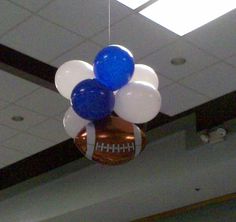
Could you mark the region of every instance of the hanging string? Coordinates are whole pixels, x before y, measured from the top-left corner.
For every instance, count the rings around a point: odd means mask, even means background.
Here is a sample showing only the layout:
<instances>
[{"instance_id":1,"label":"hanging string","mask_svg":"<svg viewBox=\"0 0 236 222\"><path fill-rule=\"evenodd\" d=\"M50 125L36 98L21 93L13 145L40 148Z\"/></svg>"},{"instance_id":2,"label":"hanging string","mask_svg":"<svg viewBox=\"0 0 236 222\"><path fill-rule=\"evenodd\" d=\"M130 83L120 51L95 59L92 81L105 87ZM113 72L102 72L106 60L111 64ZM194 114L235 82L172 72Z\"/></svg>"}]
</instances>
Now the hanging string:
<instances>
[{"instance_id":1,"label":"hanging string","mask_svg":"<svg viewBox=\"0 0 236 222\"><path fill-rule=\"evenodd\" d=\"M108 44L110 44L111 38L111 2L112 1L108 0Z\"/></svg>"}]
</instances>

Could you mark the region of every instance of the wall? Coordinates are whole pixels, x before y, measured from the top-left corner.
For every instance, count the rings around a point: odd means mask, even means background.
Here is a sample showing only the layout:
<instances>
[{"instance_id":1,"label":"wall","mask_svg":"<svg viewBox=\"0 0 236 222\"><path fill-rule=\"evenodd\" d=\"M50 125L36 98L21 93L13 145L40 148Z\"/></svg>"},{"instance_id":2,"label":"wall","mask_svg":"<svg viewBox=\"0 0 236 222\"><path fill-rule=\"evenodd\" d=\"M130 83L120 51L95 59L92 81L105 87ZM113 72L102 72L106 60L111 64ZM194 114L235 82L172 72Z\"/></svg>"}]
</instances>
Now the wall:
<instances>
[{"instance_id":1,"label":"wall","mask_svg":"<svg viewBox=\"0 0 236 222\"><path fill-rule=\"evenodd\" d=\"M191 210L190 212L186 213L180 214L176 216L168 218L156 220L158 222L232 222L236 221L236 200L232 200L224 203L218 204L212 204L203 208L195 210Z\"/></svg>"}]
</instances>

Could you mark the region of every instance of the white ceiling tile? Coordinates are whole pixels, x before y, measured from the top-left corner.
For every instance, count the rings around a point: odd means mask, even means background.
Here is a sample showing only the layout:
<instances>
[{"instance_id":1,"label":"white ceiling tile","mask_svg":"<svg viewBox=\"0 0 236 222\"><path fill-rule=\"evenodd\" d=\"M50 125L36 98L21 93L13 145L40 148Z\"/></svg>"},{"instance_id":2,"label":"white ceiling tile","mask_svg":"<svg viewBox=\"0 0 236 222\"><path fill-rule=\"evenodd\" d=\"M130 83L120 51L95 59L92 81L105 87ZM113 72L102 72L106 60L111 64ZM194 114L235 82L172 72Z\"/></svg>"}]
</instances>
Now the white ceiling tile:
<instances>
[{"instance_id":1,"label":"white ceiling tile","mask_svg":"<svg viewBox=\"0 0 236 222\"><path fill-rule=\"evenodd\" d=\"M0 124L0 142L2 142L14 136L18 133L19 133L17 130L9 128L10 127L4 126Z\"/></svg>"},{"instance_id":2,"label":"white ceiling tile","mask_svg":"<svg viewBox=\"0 0 236 222\"><path fill-rule=\"evenodd\" d=\"M88 42L85 42L73 49L64 54L53 61L50 63L53 65L57 67L58 67L67 61L76 59L77 60L82 60L87 62L91 64L93 64L94 59L96 55L101 48L101 47L96 44L95 44L90 41L86 41Z\"/></svg>"},{"instance_id":3,"label":"white ceiling tile","mask_svg":"<svg viewBox=\"0 0 236 222\"><path fill-rule=\"evenodd\" d=\"M227 14L227 18L228 18L233 21L236 21L236 9L233 10Z\"/></svg>"},{"instance_id":4,"label":"white ceiling tile","mask_svg":"<svg viewBox=\"0 0 236 222\"><path fill-rule=\"evenodd\" d=\"M134 1L120 0L116 0L128 7L134 9L136 9L141 6L148 2L150 0L138 0Z\"/></svg>"},{"instance_id":5,"label":"white ceiling tile","mask_svg":"<svg viewBox=\"0 0 236 222\"><path fill-rule=\"evenodd\" d=\"M33 83L23 79L15 76L2 70L0 70L0 98L5 101L13 102L18 99L28 94L39 87L39 86Z\"/></svg>"},{"instance_id":6,"label":"white ceiling tile","mask_svg":"<svg viewBox=\"0 0 236 222\"><path fill-rule=\"evenodd\" d=\"M162 89L160 89L160 91L162 98L162 103L161 112L171 116L181 113L206 102L209 100L208 98L195 92L180 85L176 83L176 84L171 85Z\"/></svg>"},{"instance_id":7,"label":"white ceiling tile","mask_svg":"<svg viewBox=\"0 0 236 222\"><path fill-rule=\"evenodd\" d=\"M3 124L12 128L20 130L25 130L45 120L47 118L36 113L32 112L28 110L15 105L10 105L5 109L1 110L0 115L0 124ZM15 121L14 122L11 118L14 116L20 116L24 117L24 120L19 122Z\"/></svg>"},{"instance_id":8,"label":"white ceiling tile","mask_svg":"<svg viewBox=\"0 0 236 222\"><path fill-rule=\"evenodd\" d=\"M9 165L14 163L18 161L27 157L29 155L12 149L7 148L1 145L0 146L0 162L6 165Z\"/></svg>"},{"instance_id":9,"label":"white ceiling tile","mask_svg":"<svg viewBox=\"0 0 236 222\"><path fill-rule=\"evenodd\" d=\"M230 56L236 53L236 42L235 21L229 18L227 14L223 16L215 20L196 30L186 35L185 38L186 38L203 49L204 49L210 53L222 59Z\"/></svg>"},{"instance_id":10,"label":"white ceiling tile","mask_svg":"<svg viewBox=\"0 0 236 222\"><path fill-rule=\"evenodd\" d=\"M226 59L226 62L236 67L236 55L233 56Z\"/></svg>"},{"instance_id":11,"label":"white ceiling tile","mask_svg":"<svg viewBox=\"0 0 236 222\"><path fill-rule=\"evenodd\" d=\"M40 15L48 19L69 29L83 36L89 37L107 27L108 23L108 0L98 0L100 1L89 0L83 1L85 0L55 0L55 1L39 13ZM131 13L131 10L115 1L111 1L111 22L115 22L130 13Z\"/></svg>"},{"instance_id":12,"label":"white ceiling tile","mask_svg":"<svg viewBox=\"0 0 236 222\"><path fill-rule=\"evenodd\" d=\"M54 143L53 142L41 139L35 136L29 135L31 134L21 133L23 134L19 134L10 139L5 141L2 143L5 147L14 149L32 155L36 153L46 149L54 145Z\"/></svg>"},{"instance_id":13,"label":"white ceiling tile","mask_svg":"<svg viewBox=\"0 0 236 222\"><path fill-rule=\"evenodd\" d=\"M20 5L30 10L35 12L46 5L47 4L51 1L53 0L36 0L38 1L34 0L10 0L12 1L19 5Z\"/></svg>"},{"instance_id":14,"label":"white ceiling tile","mask_svg":"<svg viewBox=\"0 0 236 222\"><path fill-rule=\"evenodd\" d=\"M215 65L198 73L194 74L193 75L182 80L181 83L202 93L212 98L216 98L232 91L235 91L236 87L236 69L231 66L224 63L219 63Z\"/></svg>"},{"instance_id":15,"label":"white ceiling tile","mask_svg":"<svg viewBox=\"0 0 236 222\"><path fill-rule=\"evenodd\" d=\"M0 100L0 110L6 107L9 103L5 102L7 101Z\"/></svg>"},{"instance_id":16,"label":"white ceiling tile","mask_svg":"<svg viewBox=\"0 0 236 222\"><path fill-rule=\"evenodd\" d=\"M5 0L1 0L3 1L0 1L0 25L0 35L1 35L15 26L31 15L31 13Z\"/></svg>"},{"instance_id":17,"label":"white ceiling tile","mask_svg":"<svg viewBox=\"0 0 236 222\"><path fill-rule=\"evenodd\" d=\"M135 58L138 59L156 50L161 48L166 45L178 38L178 36L168 30L149 20L143 16L139 14L135 14L130 16L118 23L111 27L111 43L123 45L129 49L133 53ZM105 31L94 37L93 40L98 43L102 45L107 45L107 29Z\"/></svg>"},{"instance_id":18,"label":"white ceiling tile","mask_svg":"<svg viewBox=\"0 0 236 222\"><path fill-rule=\"evenodd\" d=\"M41 87L41 88L35 91L31 94L16 102L17 105L21 106L46 116L52 116L52 117L59 114L64 111L67 110L70 105L70 101L66 99L58 93L48 89Z\"/></svg>"},{"instance_id":19,"label":"white ceiling tile","mask_svg":"<svg viewBox=\"0 0 236 222\"><path fill-rule=\"evenodd\" d=\"M159 81L159 89L161 89L169 85L175 83L173 81L157 73Z\"/></svg>"},{"instance_id":20,"label":"white ceiling tile","mask_svg":"<svg viewBox=\"0 0 236 222\"><path fill-rule=\"evenodd\" d=\"M37 126L30 129L29 128L29 133L44 139L52 141L56 143L59 143L69 138L64 129L62 121L58 121L53 119L48 119L50 120L45 121Z\"/></svg>"},{"instance_id":21,"label":"white ceiling tile","mask_svg":"<svg viewBox=\"0 0 236 222\"><path fill-rule=\"evenodd\" d=\"M18 27L11 31L1 39L1 42L6 45L24 53L30 56L45 62L49 61L68 49L81 42L82 38L44 20L38 17L34 16L25 22L19 25Z\"/></svg>"},{"instance_id":22,"label":"white ceiling tile","mask_svg":"<svg viewBox=\"0 0 236 222\"><path fill-rule=\"evenodd\" d=\"M151 66L155 69L160 71L162 75L163 75L173 80L178 80L193 73L202 69L205 67L217 62L218 60L214 57L207 54L198 48L192 45L183 39L180 39L174 43L159 50L155 53L141 60L143 64L147 64ZM186 59L186 63L182 65L171 65L171 58L178 58L180 57Z\"/></svg>"}]
</instances>

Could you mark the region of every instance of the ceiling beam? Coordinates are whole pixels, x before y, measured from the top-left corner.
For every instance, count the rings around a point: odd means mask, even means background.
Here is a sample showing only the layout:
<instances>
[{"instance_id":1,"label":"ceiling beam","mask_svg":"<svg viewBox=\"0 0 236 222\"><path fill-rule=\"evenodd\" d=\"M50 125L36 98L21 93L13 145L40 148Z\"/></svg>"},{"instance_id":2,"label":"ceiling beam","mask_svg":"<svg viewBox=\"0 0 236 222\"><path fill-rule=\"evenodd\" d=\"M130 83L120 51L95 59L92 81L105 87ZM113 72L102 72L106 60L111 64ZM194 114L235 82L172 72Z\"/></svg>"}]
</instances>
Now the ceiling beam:
<instances>
[{"instance_id":1,"label":"ceiling beam","mask_svg":"<svg viewBox=\"0 0 236 222\"><path fill-rule=\"evenodd\" d=\"M20 52L10 48L1 44L0 45L0 62L17 70L25 73L30 75L32 81L39 80L44 80L53 84L54 84L54 78L57 68L40 61Z\"/></svg>"},{"instance_id":2,"label":"ceiling beam","mask_svg":"<svg viewBox=\"0 0 236 222\"><path fill-rule=\"evenodd\" d=\"M0 190L4 189L39 175L76 160L82 158L83 156L75 146L72 139L67 140L61 143L51 147L38 153L8 166L4 168L0 169Z\"/></svg>"}]
</instances>

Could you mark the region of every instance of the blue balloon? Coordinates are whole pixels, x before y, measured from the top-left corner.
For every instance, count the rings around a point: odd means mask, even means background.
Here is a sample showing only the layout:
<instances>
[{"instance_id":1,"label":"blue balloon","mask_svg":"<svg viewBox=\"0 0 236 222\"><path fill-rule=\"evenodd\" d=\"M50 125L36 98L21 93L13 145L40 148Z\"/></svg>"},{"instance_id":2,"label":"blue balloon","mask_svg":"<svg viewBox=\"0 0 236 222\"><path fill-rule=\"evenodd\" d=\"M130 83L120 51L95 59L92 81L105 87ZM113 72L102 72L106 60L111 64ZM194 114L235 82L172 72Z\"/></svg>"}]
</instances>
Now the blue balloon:
<instances>
[{"instance_id":1,"label":"blue balloon","mask_svg":"<svg viewBox=\"0 0 236 222\"><path fill-rule=\"evenodd\" d=\"M74 110L79 116L85 119L93 121L102 119L111 114L112 110L113 111L115 100L113 92L100 83L95 79L91 80L90 78L79 83L73 90L71 96L71 103Z\"/></svg>"},{"instance_id":2,"label":"blue balloon","mask_svg":"<svg viewBox=\"0 0 236 222\"><path fill-rule=\"evenodd\" d=\"M115 91L128 83L132 76L134 71L134 61L133 56L128 49L124 48L123 46L115 45L111 45L101 50L96 56L94 62L94 72L97 79L99 81L111 90Z\"/></svg>"}]
</instances>

